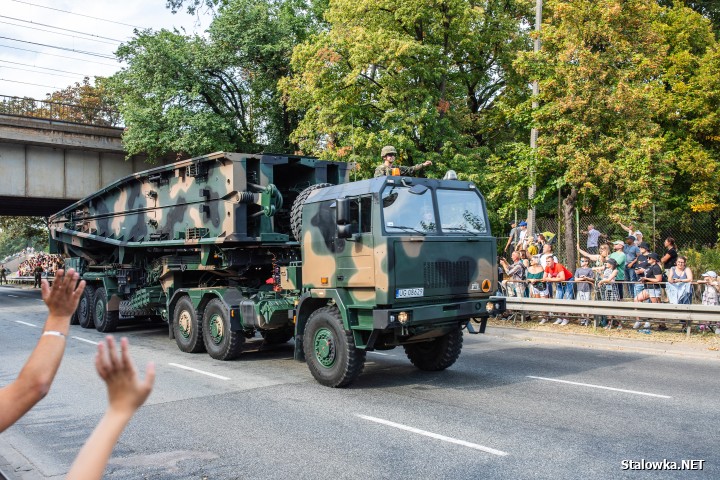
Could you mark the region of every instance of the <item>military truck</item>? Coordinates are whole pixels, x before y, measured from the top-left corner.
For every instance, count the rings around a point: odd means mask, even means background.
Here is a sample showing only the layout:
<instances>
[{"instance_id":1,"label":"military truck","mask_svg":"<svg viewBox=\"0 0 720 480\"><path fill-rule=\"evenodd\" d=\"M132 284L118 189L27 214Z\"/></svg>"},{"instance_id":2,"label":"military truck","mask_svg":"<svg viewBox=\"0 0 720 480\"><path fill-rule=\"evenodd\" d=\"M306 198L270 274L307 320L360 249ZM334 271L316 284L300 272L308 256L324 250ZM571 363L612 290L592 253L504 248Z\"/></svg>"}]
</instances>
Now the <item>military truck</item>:
<instances>
[{"instance_id":1,"label":"military truck","mask_svg":"<svg viewBox=\"0 0 720 480\"><path fill-rule=\"evenodd\" d=\"M52 250L65 255L67 268L76 268L88 283L73 319L82 327L110 333L128 319L148 318L166 322L180 350L190 353L206 351L213 359L232 360L240 356L245 340L260 334L266 344L281 344L294 338L295 359L305 361L317 382L332 387L348 386L362 371L367 352L402 346L411 362L421 370L438 371L451 367L461 352L464 328L476 333L484 331L489 312L504 310L504 300L490 296L497 288L496 241L490 233L484 199L472 182L392 176L349 182L352 165L293 155L256 155L219 152L159 167L124 177L49 218Z\"/></svg>"}]
</instances>

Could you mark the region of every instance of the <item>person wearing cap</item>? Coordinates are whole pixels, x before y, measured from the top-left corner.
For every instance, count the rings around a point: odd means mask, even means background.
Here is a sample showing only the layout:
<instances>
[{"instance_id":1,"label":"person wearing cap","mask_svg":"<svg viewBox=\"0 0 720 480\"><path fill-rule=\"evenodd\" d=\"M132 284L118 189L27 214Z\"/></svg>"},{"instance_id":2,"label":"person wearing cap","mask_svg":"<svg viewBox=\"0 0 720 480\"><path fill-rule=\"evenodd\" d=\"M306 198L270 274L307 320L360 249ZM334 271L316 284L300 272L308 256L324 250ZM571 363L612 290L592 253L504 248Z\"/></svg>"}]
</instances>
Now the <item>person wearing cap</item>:
<instances>
[{"instance_id":1,"label":"person wearing cap","mask_svg":"<svg viewBox=\"0 0 720 480\"><path fill-rule=\"evenodd\" d=\"M633 298L637 297L645 288L644 284L639 279L644 276L645 270L649 267L649 263L647 260L647 256L649 253L649 245L645 242L641 242L638 246L640 252L636 259L637 260L633 269L637 279L637 282L633 284Z\"/></svg>"},{"instance_id":2,"label":"person wearing cap","mask_svg":"<svg viewBox=\"0 0 720 480\"><path fill-rule=\"evenodd\" d=\"M624 282L626 279L625 274L626 256L624 252L625 242L621 240L617 240L613 242L613 250L609 257L615 260L617 269L618 270L617 275L615 279L618 282ZM621 300L623 297L623 287L621 283L618 289L618 295Z\"/></svg>"},{"instance_id":3,"label":"person wearing cap","mask_svg":"<svg viewBox=\"0 0 720 480\"><path fill-rule=\"evenodd\" d=\"M518 233L518 238L516 246L516 249L526 249L528 240L527 223L526 221L520 221L518 225L519 230Z\"/></svg>"},{"instance_id":4,"label":"person wearing cap","mask_svg":"<svg viewBox=\"0 0 720 480\"><path fill-rule=\"evenodd\" d=\"M653 252L647 254L648 266L640 279L646 287L635 299L634 302L643 302L648 299L653 303L660 303L661 296L662 270L661 266L659 264L659 256Z\"/></svg>"},{"instance_id":5,"label":"person wearing cap","mask_svg":"<svg viewBox=\"0 0 720 480\"><path fill-rule=\"evenodd\" d=\"M428 160L423 163L409 167L405 166L393 166L397 156L397 150L392 146L384 146L381 151L382 164L376 167L374 174L374 177L388 176L392 175L394 169L398 169L401 176L413 176L413 174L420 171L425 167L432 165L432 162Z\"/></svg>"},{"instance_id":6,"label":"person wearing cap","mask_svg":"<svg viewBox=\"0 0 720 480\"><path fill-rule=\"evenodd\" d=\"M718 305L720 296L718 291L720 287L720 283L718 281L718 274L714 271L707 271L701 275L702 279L698 283L705 284L702 297L702 304L716 306Z\"/></svg>"},{"instance_id":7,"label":"person wearing cap","mask_svg":"<svg viewBox=\"0 0 720 480\"><path fill-rule=\"evenodd\" d=\"M632 234L625 238L625 244L623 247L623 252L626 256L625 273L625 280L632 283L627 284L628 297L633 296L634 286L638 279L635 273L634 268L637 262L637 258L640 253L640 249L635 243L636 239Z\"/></svg>"}]
</instances>

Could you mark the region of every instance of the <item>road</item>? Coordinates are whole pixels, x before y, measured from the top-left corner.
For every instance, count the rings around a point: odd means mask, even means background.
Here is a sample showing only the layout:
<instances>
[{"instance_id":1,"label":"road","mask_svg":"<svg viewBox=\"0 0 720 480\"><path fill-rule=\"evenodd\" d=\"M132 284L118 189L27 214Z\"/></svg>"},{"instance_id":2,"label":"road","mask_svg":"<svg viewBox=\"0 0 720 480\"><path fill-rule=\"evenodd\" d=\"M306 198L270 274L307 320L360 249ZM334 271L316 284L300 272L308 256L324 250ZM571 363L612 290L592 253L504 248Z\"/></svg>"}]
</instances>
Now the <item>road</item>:
<instances>
[{"instance_id":1,"label":"road","mask_svg":"<svg viewBox=\"0 0 720 480\"><path fill-rule=\"evenodd\" d=\"M316 384L305 365L292 359L292 343L270 349L262 347L260 339L250 341L248 351L239 361L219 362L204 354L183 354L167 336L166 329L156 325L137 325L118 333L130 339L132 353L142 371L149 360L157 364L157 381L153 393L122 436L105 473L107 479L362 479L600 478L720 478L718 415L720 361L539 344L466 333L463 352L458 362L446 372L430 373L415 370L399 349L369 354L365 371L351 388L334 390ZM12 480L61 478L105 409L105 390L94 370L93 356L100 333L72 326L66 354L50 394L22 420L0 435L0 467ZM38 291L0 287L0 385L11 383L37 341L46 313ZM623 470L623 461L660 461L705 460L702 471Z\"/></svg>"}]
</instances>

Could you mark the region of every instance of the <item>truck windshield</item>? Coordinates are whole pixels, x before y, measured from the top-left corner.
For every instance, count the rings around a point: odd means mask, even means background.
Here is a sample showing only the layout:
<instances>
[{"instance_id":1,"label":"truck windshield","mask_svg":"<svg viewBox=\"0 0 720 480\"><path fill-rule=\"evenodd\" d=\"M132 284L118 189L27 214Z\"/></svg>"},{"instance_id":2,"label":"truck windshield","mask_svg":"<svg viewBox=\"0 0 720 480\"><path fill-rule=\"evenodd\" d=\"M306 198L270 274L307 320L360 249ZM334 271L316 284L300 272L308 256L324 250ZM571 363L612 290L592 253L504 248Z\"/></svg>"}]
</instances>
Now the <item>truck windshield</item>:
<instances>
[{"instance_id":1,"label":"truck windshield","mask_svg":"<svg viewBox=\"0 0 720 480\"><path fill-rule=\"evenodd\" d=\"M432 192L429 188L422 193L411 193L407 187L387 185L382 193L382 207L385 230L389 233L415 233L424 234L437 232L437 219L433 207Z\"/></svg>"},{"instance_id":2,"label":"truck windshield","mask_svg":"<svg viewBox=\"0 0 720 480\"><path fill-rule=\"evenodd\" d=\"M487 223L482 203L480 198L474 191L454 190L447 190L439 189L436 191L440 220L440 227L443 232L449 234L488 234Z\"/></svg>"}]
</instances>

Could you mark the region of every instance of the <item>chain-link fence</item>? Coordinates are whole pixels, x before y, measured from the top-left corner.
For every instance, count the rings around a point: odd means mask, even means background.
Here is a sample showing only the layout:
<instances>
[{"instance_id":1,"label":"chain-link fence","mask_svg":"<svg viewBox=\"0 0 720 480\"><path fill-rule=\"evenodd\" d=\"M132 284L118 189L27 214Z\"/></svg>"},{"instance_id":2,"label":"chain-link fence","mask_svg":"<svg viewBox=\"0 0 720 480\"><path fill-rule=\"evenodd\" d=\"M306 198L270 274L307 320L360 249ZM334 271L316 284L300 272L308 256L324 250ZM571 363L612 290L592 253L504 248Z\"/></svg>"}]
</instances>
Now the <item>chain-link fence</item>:
<instances>
[{"instance_id":1,"label":"chain-link fence","mask_svg":"<svg viewBox=\"0 0 720 480\"><path fill-rule=\"evenodd\" d=\"M624 240L628 235L627 227L633 232L640 231L644 241L650 245L650 250L662 255L665 251L664 242L667 237L673 237L679 254L710 249L718 250L718 260L720 260L719 228L720 212L657 212L652 208L636 221L615 222L607 217L602 216L575 214L572 249L578 244L586 250L588 237L588 226L593 225L595 229L601 232L600 243L610 243L616 240ZM533 234L544 233L548 236L552 236L553 249L560 262L566 262L568 258L563 219L556 217L549 218L536 218ZM498 237L498 244L502 250L508 239L508 232L503 232L505 237ZM694 265L699 268L705 268L705 265ZM580 258L575 256L576 262ZM690 260L689 265L694 266Z\"/></svg>"}]
</instances>

